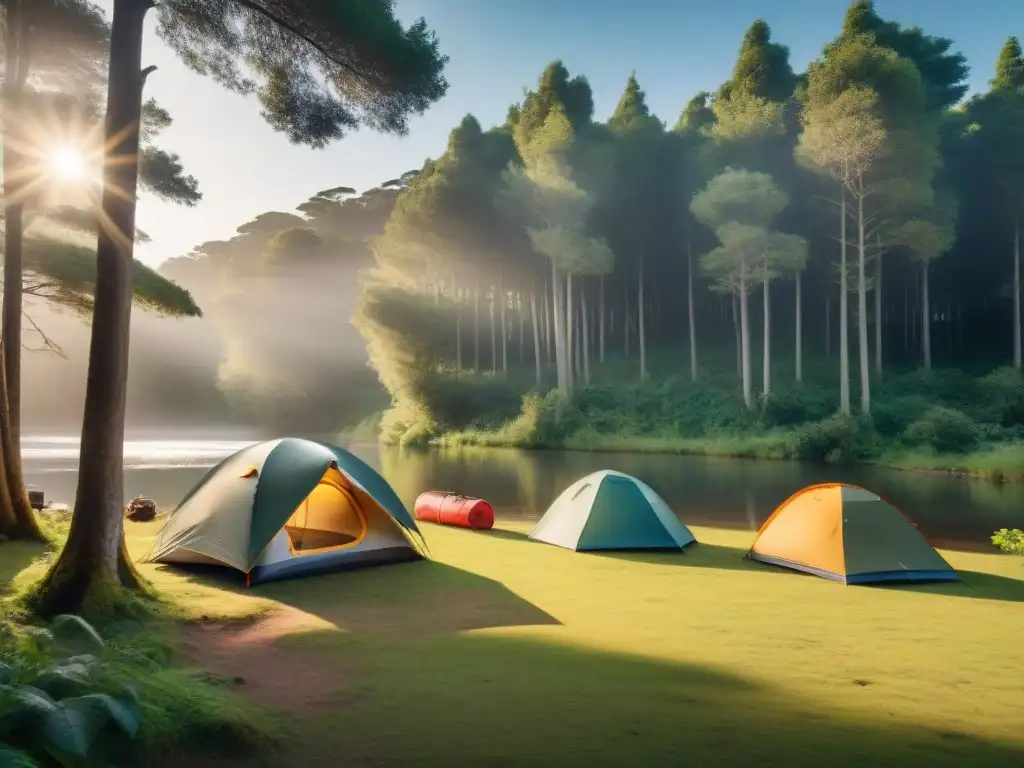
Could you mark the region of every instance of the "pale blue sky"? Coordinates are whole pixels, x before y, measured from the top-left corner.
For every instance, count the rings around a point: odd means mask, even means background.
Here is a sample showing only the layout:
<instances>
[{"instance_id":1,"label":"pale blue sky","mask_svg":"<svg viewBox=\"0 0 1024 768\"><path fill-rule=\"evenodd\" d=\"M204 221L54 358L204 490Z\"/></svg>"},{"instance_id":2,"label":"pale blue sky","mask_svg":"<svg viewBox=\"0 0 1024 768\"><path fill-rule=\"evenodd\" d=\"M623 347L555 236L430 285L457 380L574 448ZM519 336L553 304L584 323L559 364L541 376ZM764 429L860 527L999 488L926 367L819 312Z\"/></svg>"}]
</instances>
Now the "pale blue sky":
<instances>
[{"instance_id":1,"label":"pale blue sky","mask_svg":"<svg viewBox=\"0 0 1024 768\"><path fill-rule=\"evenodd\" d=\"M508 104L518 100L550 61L560 57L572 73L586 74L594 90L597 118L605 118L613 108L631 71L635 70L653 111L671 125L688 99L699 90L714 90L729 74L744 30L759 16L769 23L775 40L790 46L792 66L800 72L838 31L848 0L517 0L397 0L398 14L407 21L425 15L449 58L449 94L422 117L413 119L408 137L401 138L360 131L322 151L293 146L263 123L256 100L230 94L186 69L155 35L155 14L149 19L143 63L160 67L148 80L146 95L157 98L176 119L161 139L164 148L180 153L188 171L198 176L205 199L194 209L180 208L145 196L140 203L138 225L153 237L153 243L140 247L139 257L152 264L183 253L201 241L230 237L236 226L265 210L290 210L318 190L344 184L362 190L420 165L425 158L442 152L449 132L468 111L487 126L503 121ZM930 34L951 37L971 63L971 89L985 88L1000 47L1010 33L1024 37L1024 2L1014 0L877 0L880 16L922 26Z\"/></svg>"}]
</instances>

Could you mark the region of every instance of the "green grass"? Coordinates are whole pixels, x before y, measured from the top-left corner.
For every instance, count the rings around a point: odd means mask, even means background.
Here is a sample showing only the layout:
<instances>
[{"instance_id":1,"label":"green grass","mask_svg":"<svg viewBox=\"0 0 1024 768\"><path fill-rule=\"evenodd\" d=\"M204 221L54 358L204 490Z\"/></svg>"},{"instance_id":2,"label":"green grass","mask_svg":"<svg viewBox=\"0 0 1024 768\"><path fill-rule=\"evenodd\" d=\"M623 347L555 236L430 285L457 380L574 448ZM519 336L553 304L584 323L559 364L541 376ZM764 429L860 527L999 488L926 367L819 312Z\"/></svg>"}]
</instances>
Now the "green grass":
<instances>
[{"instance_id":1,"label":"green grass","mask_svg":"<svg viewBox=\"0 0 1024 768\"><path fill-rule=\"evenodd\" d=\"M428 766L819 765L1019 766L1024 742L1019 725L1023 704L1024 569L1019 558L995 554L943 553L967 583L889 588L851 587L743 560L753 533L695 528L700 544L683 554L579 554L526 541L524 527L481 533L432 527L424 531L435 560L265 585L250 591L146 565L142 570L187 616L217 610L229 618L277 609L297 618L279 642L295 665L315 665L330 682L328 696L308 702L283 750L289 765L331 764L342 754L346 765ZM160 523L129 526L131 550L142 552Z\"/></svg>"},{"instance_id":2,"label":"green grass","mask_svg":"<svg viewBox=\"0 0 1024 768\"><path fill-rule=\"evenodd\" d=\"M179 754L184 765L195 751L254 753L264 751L284 733L280 719L240 697L229 682L213 678L207 672L182 666L176 650L180 622L203 618L235 620L258 617L272 606L250 598L236 601L215 588L190 584L171 574L144 568L146 577L158 588L158 600L126 599L124 614L94 625L109 647L115 675L132 683L139 693L143 723L125 759L135 763ZM52 544L6 542L0 545L0 620L18 632L32 621L21 607L21 596L42 577L68 532L68 515L43 518L43 529ZM127 524L129 547L135 559L144 553L162 522L147 524Z\"/></svg>"},{"instance_id":3,"label":"green grass","mask_svg":"<svg viewBox=\"0 0 1024 768\"><path fill-rule=\"evenodd\" d=\"M913 452L892 455L886 458L883 463L894 468L936 471L945 471L1000 482L1024 482L1024 445L994 445L983 451L974 452L963 456L949 455L937 455L925 453Z\"/></svg>"}]
</instances>

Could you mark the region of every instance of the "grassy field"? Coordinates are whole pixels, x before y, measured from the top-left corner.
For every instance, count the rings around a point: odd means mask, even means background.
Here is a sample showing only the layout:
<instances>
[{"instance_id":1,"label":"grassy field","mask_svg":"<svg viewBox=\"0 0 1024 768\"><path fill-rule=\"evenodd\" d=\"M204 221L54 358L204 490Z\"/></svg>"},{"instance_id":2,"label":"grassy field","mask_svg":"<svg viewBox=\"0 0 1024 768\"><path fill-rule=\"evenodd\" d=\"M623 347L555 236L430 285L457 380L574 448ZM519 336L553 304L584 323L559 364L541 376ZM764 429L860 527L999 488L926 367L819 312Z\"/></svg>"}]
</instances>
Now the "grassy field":
<instances>
[{"instance_id":1,"label":"grassy field","mask_svg":"<svg viewBox=\"0 0 1024 768\"><path fill-rule=\"evenodd\" d=\"M144 571L185 617L204 620L180 629L194 663L247 678L239 691L285 710L291 734L284 744L286 764L369 766L471 766L822 765L1020 765L1024 750L1020 724L1024 703L1024 568L1019 557L944 552L967 583L893 588L850 587L745 561L752 533L696 528L699 544L686 554L582 555L526 541L524 528L478 533L429 526L425 533L435 560L272 584L246 591L236 582L143 565ZM129 545L137 556L145 550L160 524L130 524ZM220 762L216 765L256 766L258 762ZM31 579L39 564L16 577ZM227 621L256 616L248 625Z\"/></svg>"}]
</instances>

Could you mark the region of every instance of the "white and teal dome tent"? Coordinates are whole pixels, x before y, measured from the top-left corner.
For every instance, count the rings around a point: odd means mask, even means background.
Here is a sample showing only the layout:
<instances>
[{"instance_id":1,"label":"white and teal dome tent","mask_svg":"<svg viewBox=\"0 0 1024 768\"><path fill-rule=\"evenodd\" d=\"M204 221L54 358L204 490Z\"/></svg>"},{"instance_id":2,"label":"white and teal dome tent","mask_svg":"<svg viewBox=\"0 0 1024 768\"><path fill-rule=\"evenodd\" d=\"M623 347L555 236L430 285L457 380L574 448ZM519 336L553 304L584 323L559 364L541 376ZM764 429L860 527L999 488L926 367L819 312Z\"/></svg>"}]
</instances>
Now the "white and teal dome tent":
<instances>
[{"instance_id":1,"label":"white and teal dome tent","mask_svg":"<svg viewBox=\"0 0 1024 768\"><path fill-rule=\"evenodd\" d=\"M611 470L602 470L582 478L570 486L553 502L530 535L530 539L578 551L648 549L683 549L697 540L654 490L636 478Z\"/></svg>"},{"instance_id":2,"label":"white and teal dome tent","mask_svg":"<svg viewBox=\"0 0 1024 768\"><path fill-rule=\"evenodd\" d=\"M367 464L342 448L310 440L284 438L251 445L220 462L190 491L168 519L145 560L158 563L226 565L245 573L250 583L287 578L363 566L391 563L427 557L426 548L415 522L390 485Z\"/></svg>"}]
</instances>

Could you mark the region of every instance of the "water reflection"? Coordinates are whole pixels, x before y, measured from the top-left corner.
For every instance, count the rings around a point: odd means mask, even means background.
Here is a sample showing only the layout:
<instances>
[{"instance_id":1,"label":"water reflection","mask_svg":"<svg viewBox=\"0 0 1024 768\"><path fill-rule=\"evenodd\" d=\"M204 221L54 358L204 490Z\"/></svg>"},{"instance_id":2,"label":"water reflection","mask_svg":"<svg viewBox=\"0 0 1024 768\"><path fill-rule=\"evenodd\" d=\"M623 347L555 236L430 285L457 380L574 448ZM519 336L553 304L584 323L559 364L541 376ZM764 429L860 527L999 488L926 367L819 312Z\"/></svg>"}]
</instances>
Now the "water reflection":
<instances>
[{"instance_id":1,"label":"water reflection","mask_svg":"<svg viewBox=\"0 0 1024 768\"><path fill-rule=\"evenodd\" d=\"M375 445L356 445L349 449L380 470L410 507L419 493L428 490L447 490L488 499L504 520L536 520L563 489L582 476L601 469L613 469L634 475L658 491L687 524L756 530L775 507L799 488L818 482L843 481L865 486L891 500L917 522L922 532L938 547L992 550L989 538L992 531L1001 527L1024 527L1024 484L1001 484L865 467L836 467L788 462L763 462L716 458L639 454L540 452L488 449L411 450L381 449ZM163 507L174 506L214 463L251 440L177 440L133 440L126 449L125 496L148 495ZM44 490L47 499L72 503L76 482L77 445L37 440L24 442L27 481Z\"/></svg>"},{"instance_id":2,"label":"water reflection","mask_svg":"<svg viewBox=\"0 0 1024 768\"><path fill-rule=\"evenodd\" d=\"M384 449L380 454L380 470L409 505L423 489L450 490L487 499L505 519L536 519L560 492L579 477L599 469L613 469L636 476L656 489L687 524L756 530L776 506L801 487L815 483L841 481L863 485L892 501L916 521L924 534L938 546L990 550L990 534L999 527L1024 527L1024 484L998 485L943 476L893 471L866 467L834 467L788 462L762 462L715 458L636 454L604 454L476 449L436 450Z\"/></svg>"}]
</instances>

